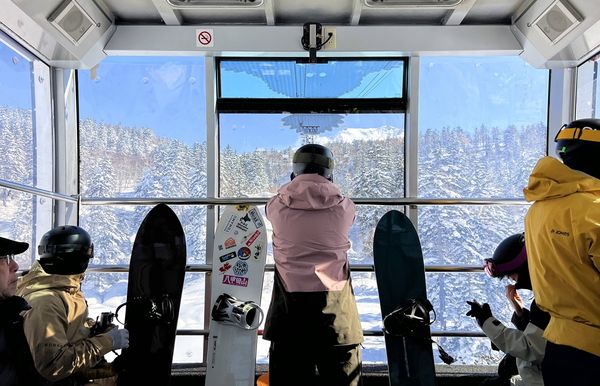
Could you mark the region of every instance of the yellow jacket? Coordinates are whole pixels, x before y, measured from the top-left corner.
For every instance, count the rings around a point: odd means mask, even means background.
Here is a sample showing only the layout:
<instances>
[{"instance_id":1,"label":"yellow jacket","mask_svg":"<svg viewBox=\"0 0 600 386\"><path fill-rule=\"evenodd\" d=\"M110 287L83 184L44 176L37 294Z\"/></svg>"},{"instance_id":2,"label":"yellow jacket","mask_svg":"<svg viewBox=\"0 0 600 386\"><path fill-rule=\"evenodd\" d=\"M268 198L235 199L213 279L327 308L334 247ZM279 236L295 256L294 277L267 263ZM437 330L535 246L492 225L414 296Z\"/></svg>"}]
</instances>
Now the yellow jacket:
<instances>
[{"instance_id":1,"label":"yellow jacket","mask_svg":"<svg viewBox=\"0 0 600 386\"><path fill-rule=\"evenodd\" d=\"M524 193L526 200L535 202L530 208L525 219L525 231L529 268L536 301L541 309L551 314L551 320L544 333L546 339L556 344L567 345L600 356L600 179L569 168L558 160L551 157L543 157L537 164L533 170Z\"/></svg>"},{"instance_id":2,"label":"yellow jacket","mask_svg":"<svg viewBox=\"0 0 600 386\"><path fill-rule=\"evenodd\" d=\"M88 318L88 308L80 288L83 275L52 275L45 273L39 263L35 262L29 272L20 280L17 293L28 301L32 308L24 316L24 330L33 358L35 366L41 375L48 380L55 381L61 380L70 376L85 377L85 372L98 364L113 347L112 337L105 335L90 337L90 328L94 321Z\"/></svg>"}]
</instances>

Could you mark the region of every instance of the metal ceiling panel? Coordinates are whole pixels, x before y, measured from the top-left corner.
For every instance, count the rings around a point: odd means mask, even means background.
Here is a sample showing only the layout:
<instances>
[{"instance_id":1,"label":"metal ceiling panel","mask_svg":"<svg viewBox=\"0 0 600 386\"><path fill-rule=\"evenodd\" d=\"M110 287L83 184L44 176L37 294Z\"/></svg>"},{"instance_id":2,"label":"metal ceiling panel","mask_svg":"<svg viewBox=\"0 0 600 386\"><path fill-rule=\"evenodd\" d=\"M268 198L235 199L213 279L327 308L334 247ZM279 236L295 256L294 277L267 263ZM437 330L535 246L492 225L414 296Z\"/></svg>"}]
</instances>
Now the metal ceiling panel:
<instances>
[{"instance_id":1,"label":"metal ceiling panel","mask_svg":"<svg viewBox=\"0 0 600 386\"><path fill-rule=\"evenodd\" d=\"M276 0L274 5L275 9L275 18L276 24L295 25L300 25L309 22L314 22L326 24L348 25L350 21L355 0L305 0L301 1L295 0Z\"/></svg>"},{"instance_id":2,"label":"metal ceiling panel","mask_svg":"<svg viewBox=\"0 0 600 386\"><path fill-rule=\"evenodd\" d=\"M166 0L166 2L175 7L189 8L204 7L220 7L225 6L254 7L262 5L263 0Z\"/></svg>"},{"instance_id":3,"label":"metal ceiling panel","mask_svg":"<svg viewBox=\"0 0 600 386\"><path fill-rule=\"evenodd\" d=\"M399 6L400 7L451 7L455 6L463 0L365 0L366 5L370 6L379 7Z\"/></svg>"},{"instance_id":4,"label":"metal ceiling panel","mask_svg":"<svg viewBox=\"0 0 600 386\"><path fill-rule=\"evenodd\" d=\"M161 23L161 16L151 0L103 0L105 4L109 7L116 18L117 23Z\"/></svg>"},{"instance_id":5,"label":"metal ceiling panel","mask_svg":"<svg viewBox=\"0 0 600 386\"><path fill-rule=\"evenodd\" d=\"M374 8L364 8L360 18L359 25L441 25L444 18L448 12L448 8L440 9L431 8L424 9Z\"/></svg>"},{"instance_id":6,"label":"metal ceiling panel","mask_svg":"<svg viewBox=\"0 0 600 386\"><path fill-rule=\"evenodd\" d=\"M463 24L510 24L510 19L520 5L532 0L348 0L177 0L103 0L116 17L117 24L163 24L168 25L179 24L190 25L194 24L301 25L307 22L315 22L332 25L441 25L452 10L458 8L465 1L472 3L467 15L460 19Z\"/></svg>"},{"instance_id":7,"label":"metal ceiling panel","mask_svg":"<svg viewBox=\"0 0 600 386\"><path fill-rule=\"evenodd\" d=\"M511 19L525 1L521 0L504 0L500 1L494 0L477 0L465 18L462 24L487 24L491 23L496 24L511 24Z\"/></svg>"},{"instance_id":8,"label":"metal ceiling panel","mask_svg":"<svg viewBox=\"0 0 600 386\"><path fill-rule=\"evenodd\" d=\"M177 8L176 11L182 15L183 20L183 24L233 24L256 25L265 25L266 21L265 10L261 8L234 8L204 9L193 8L185 9Z\"/></svg>"}]
</instances>

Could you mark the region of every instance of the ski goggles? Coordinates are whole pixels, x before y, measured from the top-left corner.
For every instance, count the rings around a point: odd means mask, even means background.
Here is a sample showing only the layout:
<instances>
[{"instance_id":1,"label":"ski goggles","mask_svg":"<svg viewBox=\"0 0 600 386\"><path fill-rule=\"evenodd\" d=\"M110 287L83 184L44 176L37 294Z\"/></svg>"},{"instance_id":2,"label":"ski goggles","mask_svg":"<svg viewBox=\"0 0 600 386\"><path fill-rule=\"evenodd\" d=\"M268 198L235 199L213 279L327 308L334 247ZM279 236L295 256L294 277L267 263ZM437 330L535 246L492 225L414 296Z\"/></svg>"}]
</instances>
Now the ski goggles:
<instances>
[{"instance_id":1,"label":"ski goggles","mask_svg":"<svg viewBox=\"0 0 600 386\"><path fill-rule=\"evenodd\" d=\"M495 277L501 277L515 272L526 262L527 258L526 250L525 245L516 257L509 261L504 263L496 263L490 259L486 259L483 267L485 272L488 276Z\"/></svg>"}]
</instances>

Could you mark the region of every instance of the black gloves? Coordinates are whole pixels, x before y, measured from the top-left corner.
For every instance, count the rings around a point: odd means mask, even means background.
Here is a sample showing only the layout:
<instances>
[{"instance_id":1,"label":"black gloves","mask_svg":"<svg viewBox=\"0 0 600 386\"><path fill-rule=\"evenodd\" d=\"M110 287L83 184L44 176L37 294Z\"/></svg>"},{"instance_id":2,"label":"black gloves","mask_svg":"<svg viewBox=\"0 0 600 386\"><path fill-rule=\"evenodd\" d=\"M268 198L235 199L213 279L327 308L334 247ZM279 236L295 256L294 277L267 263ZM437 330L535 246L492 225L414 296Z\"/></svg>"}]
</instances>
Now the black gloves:
<instances>
[{"instance_id":1,"label":"black gloves","mask_svg":"<svg viewBox=\"0 0 600 386\"><path fill-rule=\"evenodd\" d=\"M478 324L479 324L480 328L486 320L490 317L492 317L492 313L489 304L485 303L481 304L476 301L466 301L471 306L471 310L466 313L466 315L476 318Z\"/></svg>"}]
</instances>

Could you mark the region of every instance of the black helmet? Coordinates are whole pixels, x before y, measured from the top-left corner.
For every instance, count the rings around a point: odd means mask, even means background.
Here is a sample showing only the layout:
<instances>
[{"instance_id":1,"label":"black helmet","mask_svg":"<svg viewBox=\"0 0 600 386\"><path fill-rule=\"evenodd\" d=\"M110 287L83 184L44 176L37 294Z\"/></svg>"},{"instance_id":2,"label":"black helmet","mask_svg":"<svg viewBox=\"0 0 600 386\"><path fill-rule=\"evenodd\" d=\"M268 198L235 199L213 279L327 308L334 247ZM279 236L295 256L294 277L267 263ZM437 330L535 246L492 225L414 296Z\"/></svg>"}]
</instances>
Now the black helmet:
<instances>
[{"instance_id":1,"label":"black helmet","mask_svg":"<svg viewBox=\"0 0 600 386\"><path fill-rule=\"evenodd\" d=\"M87 268L89 259L93 258L93 246L90 235L84 229L77 226L61 226L51 230L42 236L38 250L40 264L46 273L67 275L83 273Z\"/></svg>"},{"instance_id":2,"label":"black helmet","mask_svg":"<svg viewBox=\"0 0 600 386\"><path fill-rule=\"evenodd\" d=\"M562 159L563 163L572 169L584 172L596 178L600 178L600 163L598 160L598 154L600 154L600 119L580 119L563 126L557 134L555 138L557 145L556 151L558 156Z\"/></svg>"},{"instance_id":3,"label":"black helmet","mask_svg":"<svg viewBox=\"0 0 600 386\"><path fill-rule=\"evenodd\" d=\"M519 233L508 237L501 242L496 248L491 259L485 259L484 271L491 277L500 278L516 273L518 274L518 279L516 285L517 288L531 289L528 268L524 233Z\"/></svg>"},{"instance_id":4,"label":"black helmet","mask_svg":"<svg viewBox=\"0 0 600 386\"><path fill-rule=\"evenodd\" d=\"M292 179L296 176L303 174L318 174L331 181L333 180L333 170L334 166L333 153L327 148L321 145L315 144L307 144L299 148L295 153L293 157L293 168Z\"/></svg>"}]
</instances>

